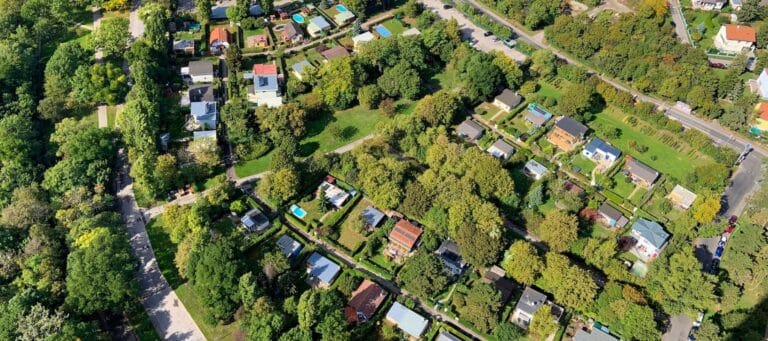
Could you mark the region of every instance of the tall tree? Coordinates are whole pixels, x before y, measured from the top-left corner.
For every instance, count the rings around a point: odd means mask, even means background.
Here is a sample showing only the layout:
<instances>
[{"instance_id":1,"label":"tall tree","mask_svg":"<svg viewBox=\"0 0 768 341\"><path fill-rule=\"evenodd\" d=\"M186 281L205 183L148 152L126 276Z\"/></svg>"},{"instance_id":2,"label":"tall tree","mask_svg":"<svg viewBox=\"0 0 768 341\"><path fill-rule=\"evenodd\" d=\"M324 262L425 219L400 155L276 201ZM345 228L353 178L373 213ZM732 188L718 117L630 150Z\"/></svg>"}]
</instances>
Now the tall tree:
<instances>
[{"instance_id":1,"label":"tall tree","mask_svg":"<svg viewBox=\"0 0 768 341\"><path fill-rule=\"evenodd\" d=\"M407 260L403 268L398 275L398 282L402 283L405 289L413 293L422 298L428 298L438 290L446 285L448 280L443 270L443 266L439 259L434 254L427 252L420 252Z\"/></svg>"},{"instance_id":2,"label":"tall tree","mask_svg":"<svg viewBox=\"0 0 768 341\"><path fill-rule=\"evenodd\" d=\"M95 47L102 50L106 56L116 57L119 58L127 48L130 40L129 24L129 20L123 17L117 16L115 17L103 19L98 29L93 32L93 42Z\"/></svg>"},{"instance_id":3,"label":"tall tree","mask_svg":"<svg viewBox=\"0 0 768 341\"><path fill-rule=\"evenodd\" d=\"M139 16L144 25L144 38L150 47L158 51L167 51L168 45L167 26L169 15L169 11L159 3L155 2L150 2L143 5L142 6L139 11Z\"/></svg>"},{"instance_id":4,"label":"tall tree","mask_svg":"<svg viewBox=\"0 0 768 341\"><path fill-rule=\"evenodd\" d=\"M487 332L496 327L498 323L498 316L501 305L501 293L489 284L481 283L476 283L468 292L465 299L465 305L458 310L463 318L472 323L475 327L484 332Z\"/></svg>"},{"instance_id":5,"label":"tall tree","mask_svg":"<svg viewBox=\"0 0 768 341\"><path fill-rule=\"evenodd\" d=\"M213 1L211 0L195 0L195 4L197 19L202 25L208 24L212 13L212 9Z\"/></svg>"},{"instance_id":6,"label":"tall tree","mask_svg":"<svg viewBox=\"0 0 768 341\"><path fill-rule=\"evenodd\" d=\"M544 268L544 262L534 246L528 242L521 240L514 242L506 253L502 265L508 275L517 281L524 284L529 285L533 284Z\"/></svg>"},{"instance_id":7,"label":"tall tree","mask_svg":"<svg viewBox=\"0 0 768 341\"><path fill-rule=\"evenodd\" d=\"M557 210L548 214L539 226L535 229L537 236L543 239L552 251L559 252L565 251L569 248L571 243L575 241L578 237L578 221L576 216L562 211Z\"/></svg>"},{"instance_id":8,"label":"tall tree","mask_svg":"<svg viewBox=\"0 0 768 341\"><path fill-rule=\"evenodd\" d=\"M190 283L198 298L205 308L207 316L218 321L229 321L232 317L239 301L238 288L240 273L240 262L235 253L236 247L233 241L223 237L212 241L198 250L193 250L189 257L186 268Z\"/></svg>"}]
</instances>

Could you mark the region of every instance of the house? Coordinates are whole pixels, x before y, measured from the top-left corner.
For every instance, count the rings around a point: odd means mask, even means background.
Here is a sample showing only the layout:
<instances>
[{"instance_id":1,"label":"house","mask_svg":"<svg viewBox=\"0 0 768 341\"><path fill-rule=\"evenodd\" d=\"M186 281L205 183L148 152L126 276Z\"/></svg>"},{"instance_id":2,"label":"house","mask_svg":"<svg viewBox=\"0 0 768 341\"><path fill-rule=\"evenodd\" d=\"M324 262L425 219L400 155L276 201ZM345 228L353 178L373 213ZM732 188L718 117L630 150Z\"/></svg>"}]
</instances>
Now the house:
<instances>
[{"instance_id":1,"label":"house","mask_svg":"<svg viewBox=\"0 0 768 341\"><path fill-rule=\"evenodd\" d=\"M609 227L614 228L622 228L628 223L628 219L623 215L623 213L606 202L604 202L598 209L597 213L600 219L603 223Z\"/></svg>"},{"instance_id":2,"label":"house","mask_svg":"<svg viewBox=\"0 0 768 341\"><path fill-rule=\"evenodd\" d=\"M654 169L633 158L628 157L624 168L625 172L632 178L632 182L642 187L651 187L656 181L660 175L660 173Z\"/></svg>"},{"instance_id":3,"label":"house","mask_svg":"<svg viewBox=\"0 0 768 341\"><path fill-rule=\"evenodd\" d=\"M539 180L549 172L547 168L535 160L531 159L532 160L527 161L525 165L523 170L525 175L534 179Z\"/></svg>"},{"instance_id":4,"label":"house","mask_svg":"<svg viewBox=\"0 0 768 341\"><path fill-rule=\"evenodd\" d=\"M203 131L194 131L193 134L193 140L212 139L215 141L217 139L216 130L207 130Z\"/></svg>"},{"instance_id":5,"label":"house","mask_svg":"<svg viewBox=\"0 0 768 341\"><path fill-rule=\"evenodd\" d=\"M504 270L498 266L495 265L485 270L481 279L485 284L491 284L500 292L502 304L506 304L512 297L517 287L517 285L505 276L506 274Z\"/></svg>"},{"instance_id":6,"label":"house","mask_svg":"<svg viewBox=\"0 0 768 341\"><path fill-rule=\"evenodd\" d=\"M730 0L730 4L732 9L737 12L742 8L742 0Z\"/></svg>"},{"instance_id":7,"label":"house","mask_svg":"<svg viewBox=\"0 0 768 341\"><path fill-rule=\"evenodd\" d=\"M456 336L445 330L442 330L438 335L435 340L436 341L461 341L463 340Z\"/></svg>"},{"instance_id":8,"label":"house","mask_svg":"<svg viewBox=\"0 0 768 341\"><path fill-rule=\"evenodd\" d=\"M228 48L231 40L230 32L222 27L218 27L211 30L209 37L209 44L210 50L212 54L219 54L223 53L226 48Z\"/></svg>"},{"instance_id":9,"label":"house","mask_svg":"<svg viewBox=\"0 0 768 341\"><path fill-rule=\"evenodd\" d=\"M246 40L246 46L249 47L265 48L269 47L269 40L267 35L265 34L258 34L248 37Z\"/></svg>"},{"instance_id":10,"label":"house","mask_svg":"<svg viewBox=\"0 0 768 341\"><path fill-rule=\"evenodd\" d=\"M760 74L757 80L758 92L762 99L767 100L768 100L768 68L765 68Z\"/></svg>"},{"instance_id":11,"label":"house","mask_svg":"<svg viewBox=\"0 0 768 341\"><path fill-rule=\"evenodd\" d=\"M422 233L422 229L416 226L407 220L405 219L400 219L395 225L388 237L389 242L386 251L391 258L398 259L408 254L415 249L420 239Z\"/></svg>"},{"instance_id":12,"label":"house","mask_svg":"<svg viewBox=\"0 0 768 341\"><path fill-rule=\"evenodd\" d=\"M756 105L757 112L757 116L755 120L755 124L752 126L753 130L758 130L759 134L760 133L768 132L768 102L763 102Z\"/></svg>"},{"instance_id":13,"label":"house","mask_svg":"<svg viewBox=\"0 0 768 341\"><path fill-rule=\"evenodd\" d=\"M292 72L299 80L303 80L303 75L305 71L309 68L313 68L313 65L309 62L306 59L292 65Z\"/></svg>"},{"instance_id":14,"label":"house","mask_svg":"<svg viewBox=\"0 0 768 341\"><path fill-rule=\"evenodd\" d=\"M727 53L739 54L745 51L750 51L753 49L756 42L756 30L753 28L748 26L731 24L727 24L721 26L717 34L714 38L714 45L721 51Z\"/></svg>"},{"instance_id":15,"label":"house","mask_svg":"<svg viewBox=\"0 0 768 341\"><path fill-rule=\"evenodd\" d=\"M464 262L460 254L458 246L453 241L449 240L445 240L435 252L439 256L443 263L445 267L451 275L455 276L459 276L463 273L467 266L466 262Z\"/></svg>"},{"instance_id":16,"label":"house","mask_svg":"<svg viewBox=\"0 0 768 341\"><path fill-rule=\"evenodd\" d=\"M277 246L280 250L286 257L290 259L298 255L302 248L303 248L302 244L297 241L286 234L281 236L276 242Z\"/></svg>"},{"instance_id":17,"label":"house","mask_svg":"<svg viewBox=\"0 0 768 341\"><path fill-rule=\"evenodd\" d=\"M213 82L214 78L214 70L213 63L209 61L204 60L190 61L186 70L193 83L209 83ZM184 69L182 69L182 74L184 74Z\"/></svg>"},{"instance_id":18,"label":"house","mask_svg":"<svg viewBox=\"0 0 768 341\"><path fill-rule=\"evenodd\" d=\"M583 140L588 130L588 128L582 124L568 117L562 117L554 124L554 128L547 136L547 140L562 150L568 152L574 149L576 145Z\"/></svg>"},{"instance_id":19,"label":"house","mask_svg":"<svg viewBox=\"0 0 768 341\"><path fill-rule=\"evenodd\" d=\"M386 321L395 325L405 333L414 338L420 338L426 329L429 323L429 321L422 316L404 306L398 302L395 302L388 311L386 315Z\"/></svg>"},{"instance_id":20,"label":"house","mask_svg":"<svg viewBox=\"0 0 768 341\"><path fill-rule=\"evenodd\" d=\"M216 102L211 102L203 101L201 102L191 102L190 106L190 110L192 121L188 126L192 130L200 130L198 129L206 130L215 129L217 122L217 106Z\"/></svg>"},{"instance_id":21,"label":"house","mask_svg":"<svg viewBox=\"0 0 768 341\"><path fill-rule=\"evenodd\" d=\"M667 199L671 201L673 205L679 208L686 210L690 208L698 196L694 193L678 184L673 189L667 196Z\"/></svg>"},{"instance_id":22,"label":"house","mask_svg":"<svg viewBox=\"0 0 768 341\"><path fill-rule=\"evenodd\" d=\"M299 44L303 42L304 36L301 28L296 22L290 21L285 23L285 27L281 33L281 37L284 42L290 45Z\"/></svg>"},{"instance_id":23,"label":"house","mask_svg":"<svg viewBox=\"0 0 768 341\"><path fill-rule=\"evenodd\" d=\"M505 160L509 158L515 151L514 147L502 139L499 139L491 145L487 150L487 152L498 158Z\"/></svg>"},{"instance_id":24,"label":"house","mask_svg":"<svg viewBox=\"0 0 768 341\"><path fill-rule=\"evenodd\" d=\"M595 137L583 148L582 155L585 157L596 162L602 166L609 167L618 159L621 154L621 152L610 144L596 137Z\"/></svg>"},{"instance_id":25,"label":"house","mask_svg":"<svg viewBox=\"0 0 768 341\"><path fill-rule=\"evenodd\" d=\"M341 208L347 201L351 196L350 194L332 183L327 181L323 181L318 188L318 191L322 192L328 202L337 208Z\"/></svg>"},{"instance_id":26,"label":"house","mask_svg":"<svg viewBox=\"0 0 768 341\"><path fill-rule=\"evenodd\" d=\"M257 208L253 208L247 212L240 220L244 227L250 232L261 232L265 230L270 224L269 220L266 215Z\"/></svg>"},{"instance_id":27,"label":"house","mask_svg":"<svg viewBox=\"0 0 768 341\"><path fill-rule=\"evenodd\" d=\"M195 55L195 49L196 45L194 40L188 39L183 40L174 40L173 45L173 52L178 54Z\"/></svg>"},{"instance_id":28,"label":"house","mask_svg":"<svg viewBox=\"0 0 768 341\"><path fill-rule=\"evenodd\" d=\"M469 140L477 140L482 136L484 132L484 128L479 124L472 120L466 120L457 127L456 131L459 136Z\"/></svg>"},{"instance_id":29,"label":"house","mask_svg":"<svg viewBox=\"0 0 768 341\"><path fill-rule=\"evenodd\" d=\"M631 252L645 262L655 259L661 252L666 245L670 235L664 230L662 226L655 222L649 221L643 218L639 218L632 226L630 234L636 241L636 244L632 247Z\"/></svg>"},{"instance_id":30,"label":"house","mask_svg":"<svg viewBox=\"0 0 768 341\"><path fill-rule=\"evenodd\" d=\"M360 34L353 37L352 36L352 40L354 45L354 50L357 51L360 46L365 43L376 39L376 36L374 35L370 32L366 31L366 32Z\"/></svg>"},{"instance_id":31,"label":"house","mask_svg":"<svg viewBox=\"0 0 768 341\"><path fill-rule=\"evenodd\" d=\"M355 20L355 16L352 12L347 9L347 10L343 11L339 11L334 17L333 19L335 23L339 26L342 26Z\"/></svg>"},{"instance_id":32,"label":"house","mask_svg":"<svg viewBox=\"0 0 768 341\"><path fill-rule=\"evenodd\" d=\"M562 317L563 309L548 300L546 295L536 290L529 286L525 288L512 314L511 321L520 327L527 330L536 312L545 304L549 305L552 309L552 316L557 322Z\"/></svg>"},{"instance_id":33,"label":"house","mask_svg":"<svg viewBox=\"0 0 768 341\"><path fill-rule=\"evenodd\" d=\"M721 10L728 0L693 0L692 5L693 9L706 10Z\"/></svg>"},{"instance_id":34,"label":"house","mask_svg":"<svg viewBox=\"0 0 768 341\"><path fill-rule=\"evenodd\" d=\"M602 330L595 326L593 326L590 330L578 329L574 335L573 341L619 341L619 339L610 335L608 332Z\"/></svg>"},{"instance_id":35,"label":"house","mask_svg":"<svg viewBox=\"0 0 768 341\"><path fill-rule=\"evenodd\" d=\"M357 323L363 323L370 320L385 300L387 296L387 292L380 286L371 280L365 279L356 290L352 292L351 297L344 309L345 316L348 323L352 324Z\"/></svg>"},{"instance_id":36,"label":"house","mask_svg":"<svg viewBox=\"0 0 768 341\"><path fill-rule=\"evenodd\" d=\"M307 30L310 36L314 38L320 36L325 32L331 29L331 24L326 21L322 16L316 16L309 19L309 22L307 26Z\"/></svg>"},{"instance_id":37,"label":"house","mask_svg":"<svg viewBox=\"0 0 768 341\"><path fill-rule=\"evenodd\" d=\"M307 271L309 283L313 286L323 288L328 288L339 274L341 270L340 266L329 259L314 251L307 260Z\"/></svg>"},{"instance_id":38,"label":"house","mask_svg":"<svg viewBox=\"0 0 768 341\"><path fill-rule=\"evenodd\" d=\"M259 105L265 105L272 108L280 107L282 104L282 98L280 94L278 72L277 65L273 64L254 64L252 68L253 82L253 90L248 93L248 100Z\"/></svg>"},{"instance_id":39,"label":"house","mask_svg":"<svg viewBox=\"0 0 768 341\"><path fill-rule=\"evenodd\" d=\"M191 102L200 102L204 101L209 102L214 102L215 98L213 86L209 84L202 84L200 85L193 85L189 87L188 91L182 94L180 101L180 105L186 107L191 105Z\"/></svg>"},{"instance_id":40,"label":"house","mask_svg":"<svg viewBox=\"0 0 768 341\"><path fill-rule=\"evenodd\" d=\"M544 126L553 116L553 115L535 103L530 103L527 108L528 112L524 119L532 125L537 128Z\"/></svg>"},{"instance_id":41,"label":"house","mask_svg":"<svg viewBox=\"0 0 768 341\"><path fill-rule=\"evenodd\" d=\"M342 46L339 45L321 52L320 53L324 58L326 63L327 62L336 59L344 57L350 56L350 54L347 50L347 49Z\"/></svg>"},{"instance_id":42,"label":"house","mask_svg":"<svg viewBox=\"0 0 768 341\"><path fill-rule=\"evenodd\" d=\"M496 106L509 113L512 109L518 106L522 102L522 97L516 93L509 89L504 89L501 94L497 95L494 100L493 104Z\"/></svg>"},{"instance_id":43,"label":"house","mask_svg":"<svg viewBox=\"0 0 768 341\"><path fill-rule=\"evenodd\" d=\"M365 223L368 228L374 228L379 225L384 218L385 214L372 206L368 206L363 210L361 215Z\"/></svg>"}]
</instances>

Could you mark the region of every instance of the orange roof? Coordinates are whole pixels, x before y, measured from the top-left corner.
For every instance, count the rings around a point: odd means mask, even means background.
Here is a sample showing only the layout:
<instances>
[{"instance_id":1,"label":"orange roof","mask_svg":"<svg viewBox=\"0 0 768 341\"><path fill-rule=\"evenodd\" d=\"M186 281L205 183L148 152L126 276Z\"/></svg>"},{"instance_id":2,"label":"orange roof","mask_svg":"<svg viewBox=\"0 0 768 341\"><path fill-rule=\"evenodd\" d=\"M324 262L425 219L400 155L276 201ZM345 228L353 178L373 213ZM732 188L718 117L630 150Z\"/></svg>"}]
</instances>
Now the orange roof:
<instances>
[{"instance_id":1,"label":"orange roof","mask_svg":"<svg viewBox=\"0 0 768 341\"><path fill-rule=\"evenodd\" d=\"M381 286L371 281L366 279L360 285L352 294L351 298L347 304L349 306L345 309L345 313L348 323L358 322L358 315L361 314L367 319L371 318L385 300L387 293Z\"/></svg>"},{"instance_id":2,"label":"orange roof","mask_svg":"<svg viewBox=\"0 0 768 341\"><path fill-rule=\"evenodd\" d=\"M726 24L725 27L726 38L729 40L743 41L756 42L756 30L752 27L740 25Z\"/></svg>"},{"instance_id":3,"label":"orange roof","mask_svg":"<svg viewBox=\"0 0 768 341\"><path fill-rule=\"evenodd\" d=\"M422 233L421 229L405 219L400 219L396 224L392 230L389 236L389 240L396 242L409 249L413 249Z\"/></svg>"},{"instance_id":4,"label":"orange roof","mask_svg":"<svg viewBox=\"0 0 768 341\"><path fill-rule=\"evenodd\" d=\"M254 64L253 67L253 74L254 76L263 75L277 75L277 68L276 64Z\"/></svg>"},{"instance_id":5,"label":"orange roof","mask_svg":"<svg viewBox=\"0 0 768 341\"><path fill-rule=\"evenodd\" d=\"M768 102L763 102L759 104L758 109L759 118L768 121Z\"/></svg>"},{"instance_id":6,"label":"orange roof","mask_svg":"<svg viewBox=\"0 0 768 341\"><path fill-rule=\"evenodd\" d=\"M225 42L229 43L230 38L230 34L229 31L221 27L220 27L213 29L210 33L209 39L209 43L212 43L216 41Z\"/></svg>"}]
</instances>

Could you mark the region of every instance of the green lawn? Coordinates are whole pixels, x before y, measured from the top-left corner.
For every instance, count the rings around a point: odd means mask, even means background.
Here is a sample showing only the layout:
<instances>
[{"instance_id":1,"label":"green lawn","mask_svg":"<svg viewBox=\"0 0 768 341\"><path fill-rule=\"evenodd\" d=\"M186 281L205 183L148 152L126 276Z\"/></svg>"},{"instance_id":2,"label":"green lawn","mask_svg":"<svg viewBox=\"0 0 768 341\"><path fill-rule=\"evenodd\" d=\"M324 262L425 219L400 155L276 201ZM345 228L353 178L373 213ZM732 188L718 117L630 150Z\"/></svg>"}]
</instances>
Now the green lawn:
<instances>
[{"instance_id":1,"label":"green lawn","mask_svg":"<svg viewBox=\"0 0 768 341\"><path fill-rule=\"evenodd\" d=\"M583 156L581 153L580 153L573 156L571 160L571 166L574 166L580 168L579 172L587 177L590 177L592 170L596 167L596 163Z\"/></svg>"},{"instance_id":2,"label":"green lawn","mask_svg":"<svg viewBox=\"0 0 768 341\"><path fill-rule=\"evenodd\" d=\"M372 203L366 199L361 199L346 217L345 221L341 224L340 236L338 240L339 243L346 248L353 254L357 251L360 246L368 239L363 235L354 230L353 225L356 220L354 217L359 217L367 206L372 205Z\"/></svg>"},{"instance_id":3,"label":"green lawn","mask_svg":"<svg viewBox=\"0 0 768 341\"><path fill-rule=\"evenodd\" d=\"M207 339L212 340L233 340L239 329L239 321L236 321L227 325L218 324L213 325L206 322L204 312L204 308L189 284L185 284L175 289L175 291L180 300Z\"/></svg>"},{"instance_id":4,"label":"green lawn","mask_svg":"<svg viewBox=\"0 0 768 341\"><path fill-rule=\"evenodd\" d=\"M556 100L562 96L562 92L554 86L548 83L542 81L538 83L539 85L539 90L534 94L539 95Z\"/></svg>"},{"instance_id":5,"label":"green lawn","mask_svg":"<svg viewBox=\"0 0 768 341\"><path fill-rule=\"evenodd\" d=\"M235 172L238 177L243 177L251 175L260 173L268 170L271 160L272 156L272 152L270 152L259 158L239 163L235 165Z\"/></svg>"},{"instance_id":6,"label":"green lawn","mask_svg":"<svg viewBox=\"0 0 768 341\"><path fill-rule=\"evenodd\" d=\"M458 73L453 70L445 70L432 76L429 80L427 85L437 90L443 90L450 91L458 88L461 83L461 80Z\"/></svg>"},{"instance_id":7,"label":"green lawn","mask_svg":"<svg viewBox=\"0 0 768 341\"><path fill-rule=\"evenodd\" d=\"M661 142L657 137L647 135L641 132L639 127L632 127L623 121L626 115L616 108L609 107L602 112L595 115L595 119L590 123L600 123L607 127L618 128L621 132L620 137L611 139L604 136L599 137L610 142L624 153L628 154L662 173L679 180L684 179L692 172L695 166L705 164L709 161L707 157L696 152L686 153L681 152ZM630 140L650 148L644 153L640 153L628 147ZM602 135L598 131L596 135ZM685 140L680 142L685 144Z\"/></svg>"},{"instance_id":8,"label":"green lawn","mask_svg":"<svg viewBox=\"0 0 768 341\"><path fill-rule=\"evenodd\" d=\"M388 30L395 36L402 34L406 29L402 22L399 20L393 18L382 23L383 26Z\"/></svg>"},{"instance_id":9,"label":"green lawn","mask_svg":"<svg viewBox=\"0 0 768 341\"><path fill-rule=\"evenodd\" d=\"M615 182L615 186L611 190L620 196L625 199L628 198L631 193L634 189L634 185L630 182L626 181L627 177L622 174L621 172L617 172L613 179Z\"/></svg>"},{"instance_id":10,"label":"green lawn","mask_svg":"<svg viewBox=\"0 0 768 341\"><path fill-rule=\"evenodd\" d=\"M497 107L491 103L487 102L483 102L474 109L474 113L481 115L484 119L489 120L501 110L501 109ZM496 121L499 121L504 117L504 112L497 117Z\"/></svg>"},{"instance_id":11,"label":"green lawn","mask_svg":"<svg viewBox=\"0 0 768 341\"><path fill-rule=\"evenodd\" d=\"M694 19L688 21L690 32L692 36L701 35L701 40L697 42L701 48L706 50L713 47L713 38L717 33L722 23L720 21L719 12L713 11L699 11L685 10L687 21L692 15ZM703 33L700 33L700 29L703 29Z\"/></svg>"}]
</instances>

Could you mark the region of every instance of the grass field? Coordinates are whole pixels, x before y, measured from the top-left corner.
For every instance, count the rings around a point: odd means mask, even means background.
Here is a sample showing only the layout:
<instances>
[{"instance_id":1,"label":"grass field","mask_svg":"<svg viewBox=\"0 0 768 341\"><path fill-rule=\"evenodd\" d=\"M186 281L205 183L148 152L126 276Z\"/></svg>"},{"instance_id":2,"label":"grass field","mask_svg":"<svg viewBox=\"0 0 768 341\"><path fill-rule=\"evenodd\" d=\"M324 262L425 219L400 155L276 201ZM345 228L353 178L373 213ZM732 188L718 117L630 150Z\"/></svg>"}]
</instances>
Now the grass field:
<instances>
[{"instance_id":1,"label":"grass field","mask_svg":"<svg viewBox=\"0 0 768 341\"><path fill-rule=\"evenodd\" d=\"M633 190L635 185L626 181L627 177L620 172L618 172L613 177L615 182L615 186L610 189L623 198L627 199Z\"/></svg>"},{"instance_id":2,"label":"grass field","mask_svg":"<svg viewBox=\"0 0 768 341\"><path fill-rule=\"evenodd\" d=\"M359 217L367 206L372 205L372 203L366 199L361 199L350 212L341 226L340 235L338 242L353 253L368 239L363 235L354 230L353 225L356 221L355 217Z\"/></svg>"},{"instance_id":3,"label":"grass field","mask_svg":"<svg viewBox=\"0 0 768 341\"><path fill-rule=\"evenodd\" d=\"M562 96L562 92L551 84L544 82L539 82L539 88L535 94L538 95L557 100Z\"/></svg>"},{"instance_id":4,"label":"grass field","mask_svg":"<svg viewBox=\"0 0 768 341\"><path fill-rule=\"evenodd\" d=\"M402 22L399 20L393 18L382 23L382 25L394 35L396 36L402 34L406 29Z\"/></svg>"},{"instance_id":5,"label":"grass field","mask_svg":"<svg viewBox=\"0 0 768 341\"><path fill-rule=\"evenodd\" d=\"M488 120L498 113L501 109L497 107L491 103L487 102L483 102L474 109L474 113L481 115L484 119ZM505 114L500 114L496 121L501 119Z\"/></svg>"},{"instance_id":6,"label":"grass field","mask_svg":"<svg viewBox=\"0 0 768 341\"><path fill-rule=\"evenodd\" d=\"M579 153L573 156L571 160L571 166L579 167L579 173L580 173L590 178L592 170L596 167L596 163L590 160Z\"/></svg>"},{"instance_id":7,"label":"grass field","mask_svg":"<svg viewBox=\"0 0 768 341\"><path fill-rule=\"evenodd\" d=\"M232 340L239 329L239 321L236 321L227 325L218 324L214 325L205 322L204 308L189 284L185 284L175 290L177 295L191 316L207 339L212 340Z\"/></svg>"}]
</instances>

